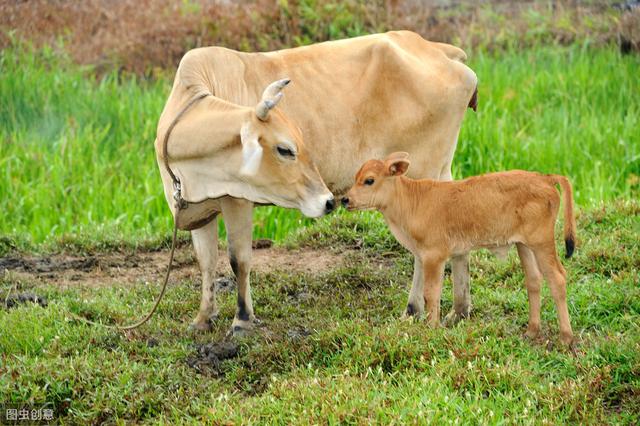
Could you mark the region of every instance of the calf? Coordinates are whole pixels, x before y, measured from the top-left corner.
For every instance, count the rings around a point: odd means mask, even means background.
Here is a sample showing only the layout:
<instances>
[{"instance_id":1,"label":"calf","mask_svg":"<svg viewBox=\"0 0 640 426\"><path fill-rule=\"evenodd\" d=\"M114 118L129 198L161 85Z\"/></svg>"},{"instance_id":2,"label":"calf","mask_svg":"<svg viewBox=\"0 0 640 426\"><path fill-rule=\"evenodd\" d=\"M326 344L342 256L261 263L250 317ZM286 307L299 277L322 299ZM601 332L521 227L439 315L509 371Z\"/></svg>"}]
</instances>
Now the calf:
<instances>
[{"instance_id":1,"label":"calf","mask_svg":"<svg viewBox=\"0 0 640 426\"><path fill-rule=\"evenodd\" d=\"M382 213L391 231L401 244L423 262L424 296L429 322L436 327L439 323L439 312L444 266L449 257L468 253L471 249L486 248L499 251L515 243L524 270L530 308L527 336L532 338L538 335L540 328L540 286L543 275L549 284L558 313L560 338L564 344L571 344L572 334L566 300L566 273L556 253L554 237L554 227L560 202L556 184L561 185L564 196L564 232L567 259L572 255L575 243L575 225L571 185L565 176L541 174L519 170L487 174L458 181L442 182L428 179L414 180L404 176L410 164L407 153L399 152L390 155L383 161L370 159L357 172L354 185L342 200L343 205L349 209L376 209Z\"/></svg>"}]
</instances>

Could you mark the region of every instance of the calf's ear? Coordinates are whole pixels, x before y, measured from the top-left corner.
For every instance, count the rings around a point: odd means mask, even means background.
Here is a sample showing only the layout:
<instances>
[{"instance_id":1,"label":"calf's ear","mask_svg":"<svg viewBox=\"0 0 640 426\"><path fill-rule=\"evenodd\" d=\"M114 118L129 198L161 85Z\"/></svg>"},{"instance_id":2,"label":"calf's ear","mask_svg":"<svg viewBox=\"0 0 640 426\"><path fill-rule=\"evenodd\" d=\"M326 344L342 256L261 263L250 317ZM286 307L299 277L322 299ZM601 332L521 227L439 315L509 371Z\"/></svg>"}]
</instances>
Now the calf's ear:
<instances>
[{"instance_id":1,"label":"calf's ear","mask_svg":"<svg viewBox=\"0 0 640 426\"><path fill-rule=\"evenodd\" d=\"M400 176L406 174L410 164L409 160L405 159L394 159L387 162L388 171L391 176Z\"/></svg>"}]
</instances>

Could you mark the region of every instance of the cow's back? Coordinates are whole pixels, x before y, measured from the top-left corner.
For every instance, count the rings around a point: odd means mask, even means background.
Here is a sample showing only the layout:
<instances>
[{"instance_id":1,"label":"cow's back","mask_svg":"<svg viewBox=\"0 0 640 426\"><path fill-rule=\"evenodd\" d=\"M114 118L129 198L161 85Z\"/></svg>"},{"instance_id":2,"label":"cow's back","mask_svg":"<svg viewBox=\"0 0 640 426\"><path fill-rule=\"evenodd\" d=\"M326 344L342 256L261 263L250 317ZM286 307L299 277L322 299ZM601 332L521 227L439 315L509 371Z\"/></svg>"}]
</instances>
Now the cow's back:
<instances>
[{"instance_id":1,"label":"cow's back","mask_svg":"<svg viewBox=\"0 0 640 426\"><path fill-rule=\"evenodd\" d=\"M176 105L184 102L195 92L207 90L216 96L237 104L252 106L259 101L262 91L270 82L285 77L291 78L292 82L279 106L302 130L304 138L324 180L332 191L339 193L350 186L355 172L365 159L381 158L394 151L408 151L412 158L411 176L440 178L449 168L462 118L476 85L476 75L461 62L466 58L463 51L453 46L430 42L412 32L400 31L341 40L267 53L244 53L218 47L202 48L188 52L181 62L171 96L164 113L169 116L178 107L170 107L173 98Z\"/></svg>"}]
</instances>

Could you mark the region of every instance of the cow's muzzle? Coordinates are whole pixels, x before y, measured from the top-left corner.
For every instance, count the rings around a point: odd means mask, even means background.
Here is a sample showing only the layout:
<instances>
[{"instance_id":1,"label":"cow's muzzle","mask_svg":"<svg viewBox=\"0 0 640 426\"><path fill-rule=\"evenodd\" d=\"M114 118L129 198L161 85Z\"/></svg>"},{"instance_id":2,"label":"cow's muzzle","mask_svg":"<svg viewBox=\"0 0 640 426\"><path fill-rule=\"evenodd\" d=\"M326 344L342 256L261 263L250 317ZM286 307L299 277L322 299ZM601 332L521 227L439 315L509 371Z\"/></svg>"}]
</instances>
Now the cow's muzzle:
<instances>
[{"instance_id":1,"label":"cow's muzzle","mask_svg":"<svg viewBox=\"0 0 640 426\"><path fill-rule=\"evenodd\" d=\"M335 197L334 199L333 197L326 201L325 208L325 214L331 213L335 208L336 206Z\"/></svg>"}]
</instances>

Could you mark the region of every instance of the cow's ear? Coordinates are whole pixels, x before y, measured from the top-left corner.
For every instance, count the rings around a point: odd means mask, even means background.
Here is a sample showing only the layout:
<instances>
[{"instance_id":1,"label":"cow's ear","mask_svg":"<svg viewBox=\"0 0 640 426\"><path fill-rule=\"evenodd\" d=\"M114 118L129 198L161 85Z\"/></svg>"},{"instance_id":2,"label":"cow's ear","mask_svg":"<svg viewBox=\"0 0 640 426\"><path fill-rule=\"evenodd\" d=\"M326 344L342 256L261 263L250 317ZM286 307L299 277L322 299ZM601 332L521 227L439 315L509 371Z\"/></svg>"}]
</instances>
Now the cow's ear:
<instances>
[{"instance_id":1,"label":"cow's ear","mask_svg":"<svg viewBox=\"0 0 640 426\"><path fill-rule=\"evenodd\" d=\"M387 164L389 174L392 176L400 176L406 174L410 164L409 160L405 159L393 159L395 160L390 160Z\"/></svg>"},{"instance_id":2,"label":"cow's ear","mask_svg":"<svg viewBox=\"0 0 640 426\"><path fill-rule=\"evenodd\" d=\"M240 171L242 175L254 176L258 172L262 158L263 149L258 140L258 135L251 131L249 125L246 125L241 128L240 136L242 145L242 165Z\"/></svg>"}]
</instances>

